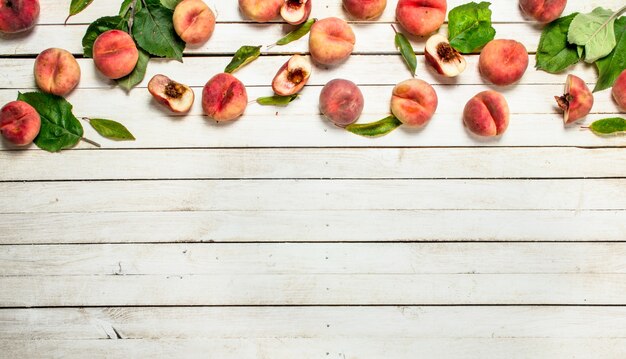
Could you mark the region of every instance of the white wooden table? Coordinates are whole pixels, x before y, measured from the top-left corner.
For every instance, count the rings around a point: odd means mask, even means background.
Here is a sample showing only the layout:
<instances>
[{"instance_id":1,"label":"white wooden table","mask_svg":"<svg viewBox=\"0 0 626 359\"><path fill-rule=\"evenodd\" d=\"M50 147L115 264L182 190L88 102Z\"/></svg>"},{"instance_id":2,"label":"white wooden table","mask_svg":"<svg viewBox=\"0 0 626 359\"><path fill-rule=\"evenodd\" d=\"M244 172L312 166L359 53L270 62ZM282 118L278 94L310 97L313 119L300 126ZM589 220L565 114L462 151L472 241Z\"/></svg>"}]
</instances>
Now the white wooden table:
<instances>
[{"instance_id":1,"label":"white wooden table","mask_svg":"<svg viewBox=\"0 0 626 359\"><path fill-rule=\"evenodd\" d=\"M497 141L478 141L467 134L460 119L464 102L486 87L476 70L477 56L468 56L469 68L458 80L446 80L431 73L419 55L418 76L434 85L440 97L439 111L423 132L400 130L377 140L364 139L333 127L318 114L319 89L332 78L348 78L361 86L366 100L363 123L386 116L392 87L409 76L394 48L392 28L396 0L391 0L379 23L353 25L357 38L355 53L345 64L331 69L316 68L300 99L283 109L250 104L246 116L232 124L215 124L203 117L199 100L188 116L174 117L153 101L145 88L148 79L159 72L194 87L198 98L205 81L223 69L239 45L269 45L285 34L285 25L244 23L233 0L212 1L220 22L208 44L189 51L184 63L152 60L145 83L128 94L98 76L90 59L79 59L83 74L79 89L69 97L77 115L110 118L123 122L138 138L137 142L116 143L103 140L103 150L82 143L77 149L53 155L34 148L16 152L3 144L0 157L0 358L164 357L233 358L625 358L626 349L626 137L600 138L575 126L564 129L552 96L561 94L566 74L552 75L534 70L534 57L520 85L502 89L513 111L509 131ZM42 0L40 25L24 38L0 41L0 104L16 99L17 92L35 89L32 71L34 56L47 47L61 47L81 55L81 39L89 22L98 17L116 13L119 1L99 0L63 27L69 1ZM250 98L271 95L271 78L292 52L307 52L307 39L275 49L236 74L247 86ZM520 40L533 54L541 28L523 20L514 0L493 0L492 10L498 37ZM619 112L608 91L596 93L596 104L586 123ZM315 0L313 17L344 16L339 0ZM616 8L623 0L570 0L566 13L602 6ZM571 71L591 84L597 79L594 68L579 65ZM449 9L465 1L449 0ZM87 137L98 137L87 127ZM423 42L413 43L421 53Z\"/></svg>"}]
</instances>

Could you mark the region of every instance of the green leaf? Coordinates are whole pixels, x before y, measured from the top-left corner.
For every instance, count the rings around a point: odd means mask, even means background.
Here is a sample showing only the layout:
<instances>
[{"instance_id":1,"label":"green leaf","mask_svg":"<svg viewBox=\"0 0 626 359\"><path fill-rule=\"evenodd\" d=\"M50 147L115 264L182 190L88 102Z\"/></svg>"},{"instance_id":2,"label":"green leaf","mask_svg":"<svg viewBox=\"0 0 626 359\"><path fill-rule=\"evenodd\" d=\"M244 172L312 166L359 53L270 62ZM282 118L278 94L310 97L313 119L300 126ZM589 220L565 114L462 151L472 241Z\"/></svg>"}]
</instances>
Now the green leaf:
<instances>
[{"instance_id":1,"label":"green leaf","mask_svg":"<svg viewBox=\"0 0 626 359\"><path fill-rule=\"evenodd\" d=\"M479 3L471 2L452 9L449 13L448 18L449 23L448 28L449 38L451 46L462 53L471 53L476 51L495 38L496 30L492 27L491 18L492 13L489 7L492 3L486 2Z\"/></svg>"},{"instance_id":2,"label":"green leaf","mask_svg":"<svg viewBox=\"0 0 626 359\"><path fill-rule=\"evenodd\" d=\"M255 60L260 56L261 52L260 53L261 46L243 46L239 49L238 49L230 63L225 68L224 72L228 73L232 73L238 70L251 62Z\"/></svg>"},{"instance_id":3,"label":"green leaf","mask_svg":"<svg viewBox=\"0 0 626 359\"><path fill-rule=\"evenodd\" d=\"M76 145L83 138L83 128L72 112L72 105L62 97L50 94L39 92L31 92L27 93L19 93L18 100L25 101L35 108L41 117L41 128L39 133L33 142L41 149L51 152L57 152L63 149L70 148Z\"/></svg>"},{"instance_id":4,"label":"green leaf","mask_svg":"<svg viewBox=\"0 0 626 359\"><path fill-rule=\"evenodd\" d=\"M612 87L618 77L626 68L626 17L621 17L615 21L616 46L609 55L595 62L599 76L595 87L593 91L596 92Z\"/></svg>"},{"instance_id":5,"label":"green leaf","mask_svg":"<svg viewBox=\"0 0 626 359\"><path fill-rule=\"evenodd\" d=\"M364 124L352 124L347 126L346 130L355 134L366 137L380 137L386 135L402 125L402 122L394 116L392 115L376 122Z\"/></svg>"},{"instance_id":6,"label":"green leaf","mask_svg":"<svg viewBox=\"0 0 626 359\"><path fill-rule=\"evenodd\" d=\"M297 98L298 98L299 95L295 94L296 95L286 96L281 96L275 95L277 96L263 97L257 98L256 102L261 105L266 106L286 106Z\"/></svg>"},{"instance_id":7,"label":"green leaf","mask_svg":"<svg viewBox=\"0 0 626 359\"><path fill-rule=\"evenodd\" d=\"M585 50L585 62L592 63L601 58L607 55L612 51L616 44L614 25L616 14L609 10L599 7L588 14L578 14L571 22L568 33L568 43L584 46Z\"/></svg>"},{"instance_id":8,"label":"green leaf","mask_svg":"<svg viewBox=\"0 0 626 359\"><path fill-rule=\"evenodd\" d=\"M89 119L90 125L102 136L109 139L119 141L134 141L135 138L126 127L119 123L115 121L104 119Z\"/></svg>"},{"instance_id":9,"label":"green leaf","mask_svg":"<svg viewBox=\"0 0 626 359\"><path fill-rule=\"evenodd\" d=\"M139 56L138 61L136 66L134 70L128 75L120 79L116 80L119 86L128 91L143 81L147 70L148 63L150 59L150 55L140 47L138 48Z\"/></svg>"},{"instance_id":10,"label":"green leaf","mask_svg":"<svg viewBox=\"0 0 626 359\"><path fill-rule=\"evenodd\" d=\"M614 134L621 134L626 133L626 119L618 117L608 118L596 121L592 123L589 127L596 135L603 136Z\"/></svg>"},{"instance_id":11,"label":"green leaf","mask_svg":"<svg viewBox=\"0 0 626 359\"><path fill-rule=\"evenodd\" d=\"M163 6L159 0L141 0L145 2L146 6L136 12L132 32L134 38L139 46L149 53L155 56L168 58L182 61L185 44L175 32L173 24L173 11Z\"/></svg>"},{"instance_id":12,"label":"green leaf","mask_svg":"<svg viewBox=\"0 0 626 359\"><path fill-rule=\"evenodd\" d=\"M84 36L82 40L83 49L85 57L93 57L93 44L99 35L109 30L117 29L118 30L127 31L127 23L122 17L118 16L110 16L108 17L103 17L98 19L89 25Z\"/></svg>"},{"instance_id":13,"label":"green leaf","mask_svg":"<svg viewBox=\"0 0 626 359\"><path fill-rule=\"evenodd\" d=\"M318 19L310 19L304 23L294 30L276 42L276 44L280 46L288 44L301 38L310 32L311 27Z\"/></svg>"},{"instance_id":14,"label":"green leaf","mask_svg":"<svg viewBox=\"0 0 626 359\"><path fill-rule=\"evenodd\" d=\"M536 68L552 73L557 73L566 69L580 60L578 52L579 47L568 43L567 39L567 35L570 24L574 18L579 13L575 13L558 19L546 25L542 32L536 55Z\"/></svg>"},{"instance_id":15,"label":"green leaf","mask_svg":"<svg viewBox=\"0 0 626 359\"><path fill-rule=\"evenodd\" d=\"M161 0L161 4L165 7L171 10L174 10L175 8L181 0Z\"/></svg>"},{"instance_id":16,"label":"green leaf","mask_svg":"<svg viewBox=\"0 0 626 359\"><path fill-rule=\"evenodd\" d=\"M403 33L396 32L395 39L395 46L400 52L412 75L415 76L416 69L417 65L417 61L414 49L413 48L409 41Z\"/></svg>"},{"instance_id":17,"label":"green leaf","mask_svg":"<svg viewBox=\"0 0 626 359\"><path fill-rule=\"evenodd\" d=\"M136 7L135 12L136 12L142 9L142 1L140 0L124 0L120 8L119 15L127 20L130 18L132 7L134 3Z\"/></svg>"},{"instance_id":18,"label":"green leaf","mask_svg":"<svg viewBox=\"0 0 626 359\"><path fill-rule=\"evenodd\" d=\"M93 1L94 0L72 0L70 5L69 16L68 18L77 14L81 12L89 6Z\"/></svg>"}]
</instances>

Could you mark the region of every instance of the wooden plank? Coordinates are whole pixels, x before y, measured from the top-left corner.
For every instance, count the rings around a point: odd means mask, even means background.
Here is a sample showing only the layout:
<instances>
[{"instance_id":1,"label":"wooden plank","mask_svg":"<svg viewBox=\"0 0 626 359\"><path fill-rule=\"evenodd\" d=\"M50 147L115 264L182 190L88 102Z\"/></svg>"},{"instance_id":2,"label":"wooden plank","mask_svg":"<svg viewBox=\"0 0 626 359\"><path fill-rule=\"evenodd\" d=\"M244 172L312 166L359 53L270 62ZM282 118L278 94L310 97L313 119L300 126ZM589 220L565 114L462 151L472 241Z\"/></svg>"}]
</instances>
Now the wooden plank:
<instances>
[{"instance_id":1,"label":"wooden plank","mask_svg":"<svg viewBox=\"0 0 626 359\"><path fill-rule=\"evenodd\" d=\"M315 67L307 86L322 86L331 80L337 78L346 78L360 85L385 85L392 86L408 78L409 74L405 64L399 55L353 55L342 66L327 68ZM148 67L146 77L133 92L141 92L140 88L146 88L149 81L155 74L165 74L178 81L194 87L202 87L213 74L206 71L210 68L215 73L224 68L232 58L226 56L216 56L212 57L189 57L182 63L159 59L153 59ZM0 67L6 70L0 73L0 88L22 90L35 88L33 73L34 59L0 58ZM265 86L270 85L278 69L291 57L282 55L262 56L251 65L247 66L236 72L236 76L248 86ZM466 59L468 63L468 70L456 78L448 78L438 75L426 65L424 56L418 56L417 76L430 83L444 85L451 87L458 85L483 85L484 81L478 70L479 55L467 55ZM581 62L566 72L555 74L534 70L535 57L531 56L528 70L518 84L523 85L536 85L555 84L563 87L568 74L576 74L592 86L597 78L597 71ZM91 59L77 59L81 69L80 89L109 88L115 85L112 81L104 79L97 71ZM611 96L608 91L597 94L598 99Z\"/></svg>"},{"instance_id":2,"label":"wooden plank","mask_svg":"<svg viewBox=\"0 0 626 359\"><path fill-rule=\"evenodd\" d=\"M482 338L487 339L524 338L533 339L550 338L554 340L563 339L623 338L626 330L626 307L564 307L542 306L504 307L390 307L140 307L8 309L0 310L0 340L28 341L117 339L116 331L124 340L181 339L203 339L209 341L222 339L297 338L321 338L330 339L369 338L373 340L389 339L453 339Z\"/></svg>"},{"instance_id":3,"label":"wooden plank","mask_svg":"<svg viewBox=\"0 0 626 359\"><path fill-rule=\"evenodd\" d=\"M320 211L197 211L83 213L29 213L27 221L25 214L0 214L0 244L75 243L140 243L195 242L275 242L290 241L301 242L358 241L362 242L383 241L524 241L623 241L626 236L626 211L621 211L497 210L464 211L460 210L411 211L395 210L362 210L357 212L346 210ZM66 229L71 222L71 230Z\"/></svg>"},{"instance_id":4,"label":"wooden plank","mask_svg":"<svg viewBox=\"0 0 626 359\"><path fill-rule=\"evenodd\" d=\"M93 2L87 10L75 17L69 19L69 23L87 23L101 16L118 14L119 8L119 3L110 1ZM504 1L494 1L490 8L493 12L493 21L500 22L518 22L529 21L524 18L515 3ZM235 22L248 21L241 16L236 1L206 1L216 14L218 22ZM63 24L68 12L67 6L60 6L56 0L41 0L41 13L40 24ZM346 13L342 9L340 1L332 0L316 0L313 6L312 17L322 18L333 16L350 20ZM589 0L585 1L570 1L565 10L565 14L577 11L587 12L598 6L616 9L622 4L619 0ZM397 0L388 0L386 10L377 21L384 22L390 22L395 21L395 11ZM448 0L448 10L465 3L461 0Z\"/></svg>"},{"instance_id":5,"label":"wooden plank","mask_svg":"<svg viewBox=\"0 0 626 359\"><path fill-rule=\"evenodd\" d=\"M232 54L243 45L271 45L284 36L292 28L275 24L256 24L225 23L217 25L210 41L200 46L186 49L186 54L202 55L207 54ZM87 29L86 25L52 25L35 27L30 33L11 37L5 37L0 44L0 54L21 55L35 55L48 47L61 47L75 54L83 54L82 39ZM356 40L353 54L394 54L398 53L393 41L395 34L389 23L373 23L371 24L352 24ZM494 25L499 38L508 38L517 39L524 44L529 51L534 51L537 47L540 38L541 28L526 24L498 23ZM267 54L283 54L304 53L308 52L308 37L284 46L276 46L269 49L264 47L263 52ZM416 50L423 51L425 44L426 38L410 38ZM439 32L447 35L447 26L443 25ZM518 34L526 34L523 38Z\"/></svg>"},{"instance_id":6,"label":"wooden plank","mask_svg":"<svg viewBox=\"0 0 626 359\"><path fill-rule=\"evenodd\" d=\"M551 148L434 148L408 149L247 149L175 150L69 151L61 156L53 156L42 151L31 151L19 155L5 151L0 154L0 168L6 169L0 175L0 181L157 179L244 179L327 178L331 179L362 178L440 178L444 179L461 178L564 178L572 177L587 178L626 177L626 157L619 150L611 149ZM78 167L80 171L49 171L54 168ZM572 163L576 163L579 170L572 172ZM299 163L297 167L284 165L288 163Z\"/></svg>"},{"instance_id":7,"label":"wooden plank","mask_svg":"<svg viewBox=\"0 0 626 359\"><path fill-rule=\"evenodd\" d=\"M548 210L626 210L626 196L623 196L626 180L605 180L423 180L270 180L148 181L5 183L0 194L0 213L116 212L147 211L222 211L228 210L246 211L367 210L457 210L519 209Z\"/></svg>"},{"instance_id":8,"label":"wooden plank","mask_svg":"<svg viewBox=\"0 0 626 359\"><path fill-rule=\"evenodd\" d=\"M298 305L530 305L538 304L564 305L626 305L626 274L320 274L168 275L100 275L34 276L0 277L0 307L113 306L152 306L213 305L217 306Z\"/></svg>"},{"instance_id":9,"label":"wooden plank","mask_svg":"<svg viewBox=\"0 0 626 359\"><path fill-rule=\"evenodd\" d=\"M111 275L183 275L316 274L532 274L626 274L626 268L623 258L626 254L626 243L424 243L420 244L396 243L302 243L298 244L163 244L156 246L151 244L83 245L3 246L0 252L0 272L2 276L34 276Z\"/></svg>"},{"instance_id":10,"label":"wooden plank","mask_svg":"<svg viewBox=\"0 0 626 359\"><path fill-rule=\"evenodd\" d=\"M626 340L618 338L586 339L431 339L391 339L377 340L369 338L361 339L315 339L297 338L293 339L270 338L264 339L189 340L169 339L147 340L90 340L78 341L62 340L40 341L0 341L0 346L14 357L43 358L55 357L64 358L108 358L112 357L167 358L182 356L186 358L206 358L208 352L212 356L225 359L280 358L296 357L305 359L316 358L376 359L383 357L393 359L409 359L418 356L437 358L463 358L470 359L499 358L524 359L529 357L538 358L559 358L586 359L591 357L599 359L610 359L626 356Z\"/></svg>"}]
</instances>

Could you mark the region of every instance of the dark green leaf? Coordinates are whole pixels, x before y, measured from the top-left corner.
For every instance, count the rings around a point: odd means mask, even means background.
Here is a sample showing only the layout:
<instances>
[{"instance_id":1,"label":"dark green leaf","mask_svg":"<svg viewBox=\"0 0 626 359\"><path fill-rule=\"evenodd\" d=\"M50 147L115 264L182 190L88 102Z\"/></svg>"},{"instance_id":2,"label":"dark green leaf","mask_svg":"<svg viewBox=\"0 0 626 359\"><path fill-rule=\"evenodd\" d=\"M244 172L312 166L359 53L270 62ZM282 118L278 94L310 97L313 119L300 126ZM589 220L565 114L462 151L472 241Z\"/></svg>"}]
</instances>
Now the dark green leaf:
<instances>
[{"instance_id":1,"label":"dark green leaf","mask_svg":"<svg viewBox=\"0 0 626 359\"><path fill-rule=\"evenodd\" d=\"M414 50L412 46L404 34L397 32L395 36L395 43L396 47L400 52L412 75L415 76L417 61L416 56Z\"/></svg>"},{"instance_id":2,"label":"dark green leaf","mask_svg":"<svg viewBox=\"0 0 626 359\"><path fill-rule=\"evenodd\" d=\"M277 96L279 95L268 97L261 97L256 100L260 105L267 106L286 106L297 98L299 97L296 93L295 95L287 96Z\"/></svg>"},{"instance_id":3,"label":"dark green leaf","mask_svg":"<svg viewBox=\"0 0 626 359\"><path fill-rule=\"evenodd\" d=\"M109 30L117 29L118 30L127 31L127 23L122 17L118 16L101 17L89 25L82 41L85 57L92 57L93 44L99 35Z\"/></svg>"},{"instance_id":4,"label":"dark green leaf","mask_svg":"<svg viewBox=\"0 0 626 359\"><path fill-rule=\"evenodd\" d=\"M386 135L402 125L402 122L394 116L392 115L376 122L364 124L352 124L347 126L346 129L348 131L361 136L370 137L380 137Z\"/></svg>"},{"instance_id":5,"label":"dark green leaf","mask_svg":"<svg viewBox=\"0 0 626 359\"><path fill-rule=\"evenodd\" d=\"M171 10L174 10L175 8L181 0L161 0L161 4L165 7Z\"/></svg>"},{"instance_id":6,"label":"dark green leaf","mask_svg":"<svg viewBox=\"0 0 626 359\"><path fill-rule=\"evenodd\" d=\"M126 127L119 123L115 121L104 119L90 119L89 122L92 127L102 136L109 139L119 141L134 141L135 138Z\"/></svg>"},{"instance_id":7,"label":"dark green leaf","mask_svg":"<svg viewBox=\"0 0 626 359\"><path fill-rule=\"evenodd\" d=\"M130 17L133 4L135 4L135 12L141 10L142 6L142 1L140 0L124 0L120 8L119 15L124 18L128 20Z\"/></svg>"},{"instance_id":8,"label":"dark green leaf","mask_svg":"<svg viewBox=\"0 0 626 359\"><path fill-rule=\"evenodd\" d=\"M488 2L482 2L478 3L472 2L457 7L451 10L448 16L449 21L448 30L450 43L452 47L462 53L471 53L476 51L495 38L496 30L492 27L491 18L492 13L489 7L492 4Z\"/></svg>"},{"instance_id":9,"label":"dark green leaf","mask_svg":"<svg viewBox=\"0 0 626 359\"><path fill-rule=\"evenodd\" d=\"M567 34L571 22L578 13L574 13L564 17L562 17L546 25L543 30L536 55L536 68L552 73L557 73L562 71L574 64L580 60L578 52L580 47L570 44L567 40Z\"/></svg>"},{"instance_id":10,"label":"dark green leaf","mask_svg":"<svg viewBox=\"0 0 626 359\"><path fill-rule=\"evenodd\" d=\"M224 72L228 73L232 73L238 70L244 66L255 60L260 56L261 52L260 53L261 46L242 46L235 54L231 61L226 67Z\"/></svg>"},{"instance_id":11,"label":"dark green leaf","mask_svg":"<svg viewBox=\"0 0 626 359\"><path fill-rule=\"evenodd\" d=\"M155 56L168 58L182 61L185 44L175 32L173 24L173 11L163 6L159 0L141 0L145 2L146 6L136 12L132 32L134 38L139 46L149 53Z\"/></svg>"},{"instance_id":12,"label":"dark green leaf","mask_svg":"<svg viewBox=\"0 0 626 359\"><path fill-rule=\"evenodd\" d=\"M294 30L286 35L275 43L280 46L288 44L301 38L307 34L310 30L312 26L318 19L310 19L304 23Z\"/></svg>"},{"instance_id":13,"label":"dark green leaf","mask_svg":"<svg viewBox=\"0 0 626 359\"><path fill-rule=\"evenodd\" d=\"M603 136L614 134L621 134L626 133L626 119L618 117L608 118L596 121L592 123L589 127L594 133L598 135Z\"/></svg>"},{"instance_id":14,"label":"dark green leaf","mask_svg":"<svg viewBox=\"0 0 626 359\"><path fill-rule=\"evenodd\" d=\"M91 4L93 0L72 0L70 6L69 15L70 17L75 15L81 12L85 9Z\"/></svg>"},{"instance_id":15,"label":"dark green leaf","mask_svg":"<svg viewBox=\"0 0 626 359\"><path fill-rule=\"evenodd\" d=\"M19 93L18 100L25 101L35 108L41 117L41 128L39 133L33 142L41 149L51 152L57 152L63 149L74 147L82 139L83 133L83 128L72 112L72 105L62 97L40 92L31 92L29 93Z\"/></svg>"},{"instance_id":16,"label":"dark green leaf","mask_svg":"<svg viewBox=\"0 0 626 359\"><path fill-rule=\"evenodd\" d=\"M616 20L615 25L615 31L617 44L611 53L606 57L599 60L595 63L598 70L599 76L595 87L594 92L603 90L612 87L618 77L626 68L626 16Z\"/></svg>"},{"instance_id":17,"label":"dark green leaf","mask_svg":"<svg viewBox=\"0 0 626 359\"><path fill-rule=\"evenodd\" d=\"M138 48L139 52L139 56L137 64L134 70L128 75L120 79L116 80L119 86L128 91L143 81L147 70L148 63L150 59L150 55L142 49Z\"/></svg>"}]
</instances>

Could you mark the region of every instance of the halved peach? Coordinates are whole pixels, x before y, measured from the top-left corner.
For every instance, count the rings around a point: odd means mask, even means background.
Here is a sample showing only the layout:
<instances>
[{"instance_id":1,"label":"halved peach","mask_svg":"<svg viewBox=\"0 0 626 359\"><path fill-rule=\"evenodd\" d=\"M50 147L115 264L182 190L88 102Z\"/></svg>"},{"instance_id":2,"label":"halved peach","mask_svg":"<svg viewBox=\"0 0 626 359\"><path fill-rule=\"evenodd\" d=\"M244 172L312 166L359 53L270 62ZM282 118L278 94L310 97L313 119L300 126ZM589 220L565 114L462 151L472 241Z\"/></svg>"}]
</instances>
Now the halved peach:
<instances>
[{"instance_id":1,"label":"halved peach","mask_svg":"<svg viewBox=\"0 0 626 359\"><path fill-rule=\"evenodd\" d=\"M285 0L281 8L281 15L285 21L292 25L298 25L303 23L309 18L312 8L312 0Z\"/></svg>"},{"instance_id":2,"label":"halved peach","mask_svg":"<svg viewBox=\"0 0 626 359\"><path fill-rule=\"evenodd\" d=\"M190 87L172 80L166 76L158 74L154 76L150 81L148 85L148 90L158 102L168 107L172 111L178 113L184 113L189 111L194 102L195 98L194 92Z\"/></svg>"},{"instance_id":3,"label":"halved peach","mask_svg":"<svg viewBox=\"0 0 626 359\"><path fill-rule=\"evenodd\" d=\"M312 67L309 58L296 54L290 58L290 60L283 65L277 73L272 83L272 89L277 95L284 96L289 96L300 92L310 78Z\"/></svg>"}]
</instances>

